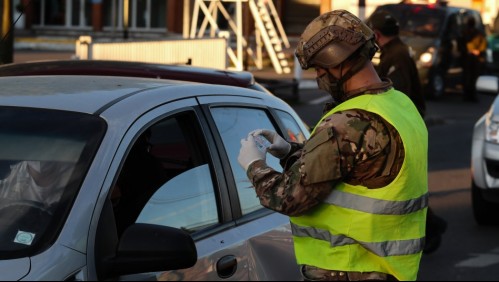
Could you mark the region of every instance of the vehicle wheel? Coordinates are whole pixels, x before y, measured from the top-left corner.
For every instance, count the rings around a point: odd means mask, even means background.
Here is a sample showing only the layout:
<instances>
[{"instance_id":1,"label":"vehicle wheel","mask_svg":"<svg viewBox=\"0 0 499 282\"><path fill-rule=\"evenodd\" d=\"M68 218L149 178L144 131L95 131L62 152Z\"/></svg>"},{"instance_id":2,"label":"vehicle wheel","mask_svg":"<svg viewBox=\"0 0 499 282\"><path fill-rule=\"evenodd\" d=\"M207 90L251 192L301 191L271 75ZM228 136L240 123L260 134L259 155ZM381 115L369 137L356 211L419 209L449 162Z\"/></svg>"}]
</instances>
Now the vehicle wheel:
<instances>
[{"instance_id":1,"label":"vehicle wheel","mask_svg":"<svg viewBox=\"0 0 499 282\"><path fill-rule=\"evenodd\" d=\"M480 188L476 186L473 180L471 189L472 191L472 204L475 221L480 225L495 225L499 224L499 217L497 216L499 213L499 205L486 201L483 197L480 191Z\"/></svg>"},{"instance_id":2,"label":"vehicle wheel","mask_svg":"<svg viewBox=\"0 0 499 282\"><path fill-rule=\"evenodd\" d=\"M439 73L435 73L431 78L428 85L429 96L434 99L439 99L444 95L445 91L445 80L443 75Z\"/></svg>"}]
</instances>

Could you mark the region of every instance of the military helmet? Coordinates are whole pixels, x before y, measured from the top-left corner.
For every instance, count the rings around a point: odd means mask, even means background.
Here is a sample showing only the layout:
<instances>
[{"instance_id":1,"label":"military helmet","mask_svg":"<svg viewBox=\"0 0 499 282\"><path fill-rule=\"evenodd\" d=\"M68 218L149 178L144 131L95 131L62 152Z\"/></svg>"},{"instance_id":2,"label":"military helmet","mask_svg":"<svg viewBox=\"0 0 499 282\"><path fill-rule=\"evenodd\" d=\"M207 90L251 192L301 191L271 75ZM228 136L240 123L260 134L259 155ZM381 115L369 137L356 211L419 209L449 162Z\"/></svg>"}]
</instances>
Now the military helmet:
<instances>
[{"instance_id":1,"label":"military helmet","mask_svg":"<svg viewBox=\"0 0 499 282\"><path fill-rule=\"evenodd\" d=\"M295 54L302 68L307 69L311 67L334 68L343 62L356 51L367 43L375 49L373 31L357 17L345 10L333 10L333 11L325 13L314 19L305 29L300 38Z\"/></svg>"}]
</instances>

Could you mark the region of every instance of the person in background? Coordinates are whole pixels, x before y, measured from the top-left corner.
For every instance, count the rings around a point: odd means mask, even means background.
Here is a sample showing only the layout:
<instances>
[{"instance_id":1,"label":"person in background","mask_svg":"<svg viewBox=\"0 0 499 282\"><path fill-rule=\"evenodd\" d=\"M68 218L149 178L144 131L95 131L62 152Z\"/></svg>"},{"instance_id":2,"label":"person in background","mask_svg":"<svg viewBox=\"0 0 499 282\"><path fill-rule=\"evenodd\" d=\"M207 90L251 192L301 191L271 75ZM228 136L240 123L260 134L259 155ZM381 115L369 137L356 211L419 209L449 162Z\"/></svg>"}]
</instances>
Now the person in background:
<instances>
[{"instance_id":1,"label":"person in background","mask_svg":"<svg viewBox=\"0 0 499 282\"><path fill-rule=\"evenodd\" d=\"M301 35L295 54L303 69L315 68L319 88L330 93L334 102L326 105L325 113L304 144L288 142L275 131L262 129L251 132L242 140L238 161L254 186L261 205L290 217L296 256L304 281L321 280L355 281L364 280L416 280L424 243L428 195L427 166L428 134L424 121L416 108L407 95L393 88L391 82L380 79L371 61L377 49L373 31L356 16L345 10L335 10L321 15L309 24ZM266 164L266 152L280 158L283 171L279 173ZM265 137L271 144L266 151L258 150L254 139L257 134Z\"/></svg>"},{"instance_id":2,"label":"person in background","mask_svg":"<svg viewBox=\"0 0 499 282\"><path fill-rule=\"evenodd\" d=\"M408 46L403 42L399 36L399 23L389 12L380 11L370 16L366 24L374 31L376 42L380 47L381 51L380 62L377 67L377 71L380 76L389 78L392 82L394 88L408 95L417 108L422 117L425 118L426 106L422 91L417 68ZM442 218L436 215L429 206L427 215L426 238L424 253L428 254L437 250L441 244L442 234L447 230L447 222Z\"/></svg>"},{"instance_id":3,"label":"person in background","mask_svg":"<svg viewBox=\"0 0 499 282\"><path fill-rule=\"evenodd\" d=\"M379 65L376 68L380 77L387 77L392 81L394 88L408 95L416 106L422 117L424 117L426 112L426 106L421 87L418 71L415 62L408 46L403 42L399 36L399 23L390 13L381 11L374 14L369 17L367 24L374 31L376 42L379 46L381 52Z\"/></svg>"},{"instance_id":4,"label":"person in background","mask_svg":"<svg viewBox=\"0 0 499 282\"><path fill-rule=\"evenodd\" d=\"M476 81L483 70L482 67L485 61L485 54L487 47L487 41L485 35L476 26L476 22L475 17L469 16L466 21L466 27L463 32L464 44L465 42L464 50L464 65L463 69L464 79L464 100L470 102L478 102L476 91Z\"/></svg>"}]
</instances>

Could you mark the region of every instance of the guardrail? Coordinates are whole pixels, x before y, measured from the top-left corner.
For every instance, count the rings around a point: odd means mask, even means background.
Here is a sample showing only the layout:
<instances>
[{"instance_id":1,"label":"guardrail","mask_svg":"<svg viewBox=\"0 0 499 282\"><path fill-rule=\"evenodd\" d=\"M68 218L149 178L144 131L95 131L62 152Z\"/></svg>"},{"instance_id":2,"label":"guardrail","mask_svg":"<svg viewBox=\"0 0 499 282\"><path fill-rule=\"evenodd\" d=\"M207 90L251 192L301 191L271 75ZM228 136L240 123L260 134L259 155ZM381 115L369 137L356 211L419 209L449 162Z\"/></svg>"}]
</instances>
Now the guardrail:
<instances>
[{"instance_id":1,"label":"guardrail","mask_svg":"<svg viewBox=\"0 0 499 282\"><path fill-rule=\"evenodd\" d=\"M228 69L227 46L227 38L210 38L149 41L104 42L93 42L91 36L81 36L76 42L76 58L84 60L107 60L130 61L171 64L187 64L200 67L207 67L221 69Z\"/></svg>"}]
</instances>

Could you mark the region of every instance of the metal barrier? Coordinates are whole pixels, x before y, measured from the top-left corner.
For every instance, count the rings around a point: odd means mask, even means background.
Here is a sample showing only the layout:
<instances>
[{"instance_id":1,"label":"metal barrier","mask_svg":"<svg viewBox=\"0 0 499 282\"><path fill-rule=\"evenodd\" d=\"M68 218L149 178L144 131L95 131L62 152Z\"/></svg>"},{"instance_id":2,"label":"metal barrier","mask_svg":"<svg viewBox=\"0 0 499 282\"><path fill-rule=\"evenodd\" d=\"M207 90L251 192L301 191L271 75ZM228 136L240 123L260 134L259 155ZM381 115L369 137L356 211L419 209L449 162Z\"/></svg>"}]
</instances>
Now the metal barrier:
<instances>
[{"instance_id":1,"label":"metal barrier","mask_svg":"<svg viewBox=\"0 0 499 282\"><path fill-rule=\"evenodd\" d=\"M92 38L88 36L81 36L76 42L76 57L80 59L100 60L134 61L141 62L171 64L189 64L194 66L224 69L228 69L227 46L227 38L221 38L181 39L177 40L114 42L92 42Z\"/></svg>"}]
</instances>

